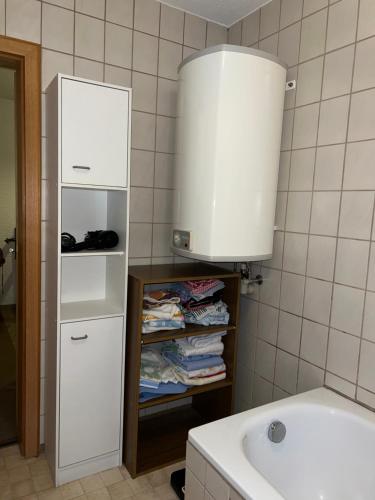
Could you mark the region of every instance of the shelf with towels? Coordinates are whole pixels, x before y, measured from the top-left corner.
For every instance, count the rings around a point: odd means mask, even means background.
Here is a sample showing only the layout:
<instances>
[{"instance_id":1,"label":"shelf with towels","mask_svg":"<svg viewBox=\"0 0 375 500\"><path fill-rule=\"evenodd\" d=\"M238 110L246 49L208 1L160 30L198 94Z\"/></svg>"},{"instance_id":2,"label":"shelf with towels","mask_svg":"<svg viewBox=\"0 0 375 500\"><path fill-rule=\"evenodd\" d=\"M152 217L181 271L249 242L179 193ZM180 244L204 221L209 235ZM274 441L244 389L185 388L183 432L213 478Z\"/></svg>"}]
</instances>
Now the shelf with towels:
<instances>
[{"instance_id":1,"label":"shelf with towels","mask_svg":"<svg viewBox=\"0 0 375 500\"><path fill-rule=\"evenodd\" d=\"M230 415L233 410L233 389L235 382L237 333L239 317L240 274L203 263L184 264L145 266L132 266L129 270L129 279L127 329L125 401L124 442L124 462L132 477L164 466L184 458L188 429ZM192 385L183 392L176 394L165 394L140 403L140 375L142 350L146 347L157 349L156 343L196 336L206 336L224 331L228 332L222 339L224 350L222 354L226 375L224 379L202 385ZM185 328L142 333L143 300L145 291L166 289L177 282L214 280L219 278L224 284L221 300L226 304L230 319L228 324L211 325L207 326L185 322ZM184 405L177 410L171 408L165 409L165 403L174 403Z\"/></svg>"}]
</instances>

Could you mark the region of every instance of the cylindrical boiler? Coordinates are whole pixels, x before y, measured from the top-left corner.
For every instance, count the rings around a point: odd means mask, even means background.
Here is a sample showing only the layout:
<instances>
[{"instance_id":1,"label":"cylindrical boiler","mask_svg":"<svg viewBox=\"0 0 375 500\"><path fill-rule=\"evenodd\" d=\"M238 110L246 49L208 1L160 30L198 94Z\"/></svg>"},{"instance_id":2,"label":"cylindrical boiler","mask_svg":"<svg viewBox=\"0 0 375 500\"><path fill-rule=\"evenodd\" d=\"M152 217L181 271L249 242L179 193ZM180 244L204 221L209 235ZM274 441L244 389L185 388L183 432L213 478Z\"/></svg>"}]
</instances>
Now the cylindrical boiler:
<instances>
[{"instance_id":1,"label":"cylindrical boiler","mask_svg":"<svg viewBox=\"0 0 375 500\"><path fill-rule=\"evenodd\" d=\"M218 45L193 54L181 63L179 70L174 213L172 249L176 254L207 261L248 261L269 259L272 255L276 198L286 74L286 65L273 55L253 49L231 45Z\"/></svg>"}]
</instances>

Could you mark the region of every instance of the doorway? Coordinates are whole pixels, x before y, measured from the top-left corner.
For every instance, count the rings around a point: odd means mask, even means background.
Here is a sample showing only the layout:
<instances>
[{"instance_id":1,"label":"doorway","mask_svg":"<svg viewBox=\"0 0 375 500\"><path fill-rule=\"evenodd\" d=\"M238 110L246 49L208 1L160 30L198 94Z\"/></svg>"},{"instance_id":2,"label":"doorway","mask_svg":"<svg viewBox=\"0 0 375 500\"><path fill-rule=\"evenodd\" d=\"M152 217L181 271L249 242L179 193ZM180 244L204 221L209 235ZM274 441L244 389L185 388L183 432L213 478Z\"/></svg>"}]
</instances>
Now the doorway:
<instances>
[{"instance_id":1,"label":"doorway","mask_svg":"<svg viewBox=\"0 0 375 500\"><path fill-rule=\"evenodd\" d=\"M40 45L0 36L0 445L17 441L22 454L28 457L37 456L39 452L40 374L40 308L41 292L40 265L41 213L41 106Z\"/></svg>"},{"instance_id":2,"label":"doorway","mask_svg":"<svg viewBox=\"0 0 375 500\"><path fill-rule=\"evenodd\" d=\"M16 395L17 383L17 353L16 288L16 243L15 239L17 215L16 211L17 187L17 136L16 113L16 69L0 67L0 210L0 446L16 441L17 435L17 400Z\"/></svg>"}]
</instances>

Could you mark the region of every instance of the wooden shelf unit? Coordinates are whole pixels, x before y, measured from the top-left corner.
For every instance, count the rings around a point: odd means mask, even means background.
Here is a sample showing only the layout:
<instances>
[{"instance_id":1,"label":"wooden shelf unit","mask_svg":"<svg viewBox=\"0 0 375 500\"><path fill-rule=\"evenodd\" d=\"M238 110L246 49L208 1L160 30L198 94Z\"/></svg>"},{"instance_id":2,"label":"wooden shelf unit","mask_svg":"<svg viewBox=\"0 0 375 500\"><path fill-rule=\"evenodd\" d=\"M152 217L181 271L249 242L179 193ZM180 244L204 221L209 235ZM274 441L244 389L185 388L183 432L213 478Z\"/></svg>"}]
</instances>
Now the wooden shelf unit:
<instances>
[{"instance_id":1,"label":"wooden shelf unit","mask_svg":"<svg viewBox=\"0 0 375 500\"><path fill-rule=\"evenodd\" d=\"M124 434L124 462L132 478L183 459L185 455L186 440L189 429L232 414L236 363L236 349L239 312L240 274L207 264L191 264L162 265L152 266L134 266L129 268L128 285L128 304L125 391ZM206 335L224 330L228 333L223 339L224 347L223 357L227 368L227 379L215 383L194 387L181 394L163 396L143 403L139 403L139 389L141 354L142 346L173 339L182 338L187 336ZM182 329L142 334L142 317L144 286L160 284L165 289L166 284L194 280L202 280L216 278L224 281L223 300L227 305L230 316L230 325L205 326L188 324ZM187 404L171 409L165 410L165 406L161 406L158 412L158 405L185 399ZM147 408L152 408L153 414L142 415Z\"/></svg>"}]
</instances>

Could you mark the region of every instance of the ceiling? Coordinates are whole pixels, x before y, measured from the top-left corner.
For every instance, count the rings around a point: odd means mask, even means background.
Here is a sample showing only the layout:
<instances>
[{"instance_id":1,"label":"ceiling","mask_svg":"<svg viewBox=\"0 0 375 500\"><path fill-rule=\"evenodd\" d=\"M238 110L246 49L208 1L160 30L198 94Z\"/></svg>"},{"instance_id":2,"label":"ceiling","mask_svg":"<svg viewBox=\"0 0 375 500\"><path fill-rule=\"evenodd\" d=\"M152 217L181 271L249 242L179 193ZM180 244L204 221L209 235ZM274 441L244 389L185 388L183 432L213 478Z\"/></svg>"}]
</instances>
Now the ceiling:
<instances>
[{"instance_id":1,"label":"ceiling","mask_svg":"<svg viewBox=\"0 0 375 500\"><path fill-rule=\"evenodd\" d=\"M7 99L14 99L14 75L15 71L11 69L0 67L0 98Z\"/></svg>"},{"instance_id":2,"label":"ceiling","mask_svg":"<svg viewBox=\"0 0 375 500\"><path fill-rule=\"evenodd\" d=\"M177 8L205 19L222 25L228 28L238 21L267 3L272 0L161 0L161 2L170 6Z\"/></svg>"}]
</instances>

